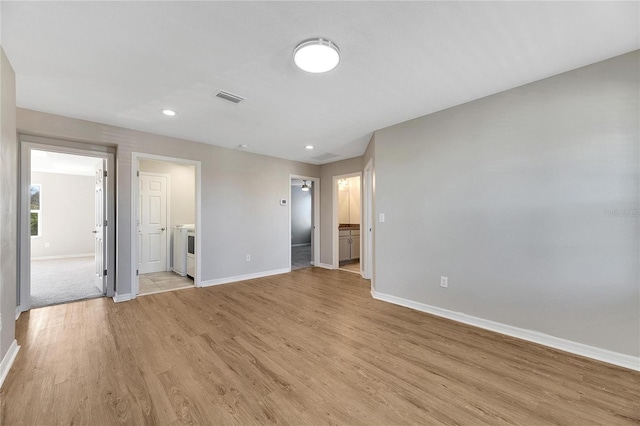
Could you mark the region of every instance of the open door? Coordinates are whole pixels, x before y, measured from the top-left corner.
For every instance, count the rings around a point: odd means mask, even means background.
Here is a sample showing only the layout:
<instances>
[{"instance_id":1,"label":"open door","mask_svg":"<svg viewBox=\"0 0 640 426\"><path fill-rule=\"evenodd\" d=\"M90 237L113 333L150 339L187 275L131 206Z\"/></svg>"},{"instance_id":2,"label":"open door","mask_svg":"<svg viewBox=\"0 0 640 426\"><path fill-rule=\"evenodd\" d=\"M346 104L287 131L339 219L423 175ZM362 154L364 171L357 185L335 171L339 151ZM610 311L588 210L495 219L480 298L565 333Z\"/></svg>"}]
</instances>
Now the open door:
<instances>
[{"instance_id":1,"label":"open door","mask_svg":"<svg viewBox=\"0 0 640 426\"><path fill-rule=\"evenodd\" d=\"M95 284L102 293L106 293L106 270L105 266L106 242L104 229L105 225L105 160L101 160L96 164L95 173L95 228L93 232L95 236Z\"/></svg>"}]
</instances>

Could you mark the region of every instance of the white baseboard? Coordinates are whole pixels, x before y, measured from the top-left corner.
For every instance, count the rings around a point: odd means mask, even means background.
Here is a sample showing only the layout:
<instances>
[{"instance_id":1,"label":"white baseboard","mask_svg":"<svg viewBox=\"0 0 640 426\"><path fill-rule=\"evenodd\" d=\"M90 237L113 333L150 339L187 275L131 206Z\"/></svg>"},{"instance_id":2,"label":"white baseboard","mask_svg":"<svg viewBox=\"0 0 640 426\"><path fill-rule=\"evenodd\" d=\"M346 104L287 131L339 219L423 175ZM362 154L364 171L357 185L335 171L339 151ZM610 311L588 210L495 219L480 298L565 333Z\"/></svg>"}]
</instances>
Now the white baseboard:
<instances>
[{"instance_id":1,"label":"white baseboard","mask_svg":"<svg viewBox=\"0 0 640 426\"><path fill-rule=\"evenodd\" d=\"M113 297L114 302L117 303L128 301L133 299L131 293L119 294L118 295L117 291Z\"/></svg>"},{"instance_id":2,"label":"white baseboard","mask_svg":"<svg viewBox=\"0 0 640 426\"><path fill-rule=\"evenodd\" d=\"M452 320L491 331L532 342L571 353L634 370L640 371L640 358L607 350L552 336L547 334L520 328L464 314L402 298L378 292L371 290L373 298Z\"/></svg>"},{"instance_id":3,"label":"white baseboard","mask_svg":"<svg viewBox=\"0 0 640 426\"><path fill-rule=\"evenodd\" d=\"M326 269L334 270L333 265L323 263L320 263L316 266Z\"/></svg>"},{"instance_id":4,"label":"white baseboard","mask_svg":"<svg viewBox=\"0 0 640 426\"><path fill-rule=\"evenodd\" d=\"M286 273L291 272L291 268L285 268L281 269L260 272L236 276L222 278L205 281L201 281L200 286L205 287L218 285L241 281L264 277L274 275L282 274Z\"/></svg>"},{"instance_id":5,"label":"white baseboard","mask_svg":"<svg viewBox=\"0 0 640 426\"><path fill-rule=\"evenodd\" d=\"M65 259L69 258L88 257L93 257L96 255L93 253L85 253L83 254L73 254L69 255L51 256L31 257L31 260L46 260Z\"/></svg>"},{"instance_id":6,"label":"white baseboard","mask_svg":"<svg viewBox=\"0 0 640 426\"><path fill-rule=\"evenodd\" d=\"M9 349L0 363L0 388L1 388L17 355L20 348L18 345L15 339L10 346Z\"/></svg>"}]
</instances>

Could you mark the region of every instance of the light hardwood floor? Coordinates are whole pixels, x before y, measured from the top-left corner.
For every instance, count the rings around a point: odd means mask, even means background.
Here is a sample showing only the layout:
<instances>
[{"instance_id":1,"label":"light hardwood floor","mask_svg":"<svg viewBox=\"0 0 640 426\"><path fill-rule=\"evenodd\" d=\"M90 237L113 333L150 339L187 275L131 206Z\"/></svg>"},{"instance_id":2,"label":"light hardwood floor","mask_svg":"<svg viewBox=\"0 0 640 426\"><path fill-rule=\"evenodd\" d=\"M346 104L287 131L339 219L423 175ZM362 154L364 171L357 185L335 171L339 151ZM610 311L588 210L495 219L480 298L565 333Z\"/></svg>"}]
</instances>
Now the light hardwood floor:
<instances>
[{"instance_id":1,"label":"light hardwood floor","mask_svg":"<svg viewBox=\"0 0 640 426\"><path fill-rule=\"evenodd\" d=\"M22 347L0 393L0 423L4 425L151 425L155 424L248 425L270 424L395 425L408 424L519 425L637 425L640 421L640 373L583 358L371 299L368 283L352 273L308 267L292 273L214 287L156 294L117 304L106 298L38 309L22 315L17 322L17 339Z\"/></svg>"}]
</instances>

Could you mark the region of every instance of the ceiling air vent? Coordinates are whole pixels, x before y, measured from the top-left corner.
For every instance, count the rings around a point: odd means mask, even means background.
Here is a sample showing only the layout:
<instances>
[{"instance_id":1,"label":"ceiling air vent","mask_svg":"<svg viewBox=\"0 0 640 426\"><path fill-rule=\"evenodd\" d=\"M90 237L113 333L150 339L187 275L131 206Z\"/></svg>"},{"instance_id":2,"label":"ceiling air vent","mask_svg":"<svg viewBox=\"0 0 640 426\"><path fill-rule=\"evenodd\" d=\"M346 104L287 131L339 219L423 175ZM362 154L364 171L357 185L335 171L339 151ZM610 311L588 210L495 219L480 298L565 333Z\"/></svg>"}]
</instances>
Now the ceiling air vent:
<instances>
[{"instance_id":1,"label":"ceiling air vent","mask_svg":"<svg viewBox=\"0 0 640 426\"><path fill-rule=\"evenodd\" d=\"M220 98L237 104L246 99L242 97L225 91L221 90L215 96Z\"/></svg>"}]
</instances>

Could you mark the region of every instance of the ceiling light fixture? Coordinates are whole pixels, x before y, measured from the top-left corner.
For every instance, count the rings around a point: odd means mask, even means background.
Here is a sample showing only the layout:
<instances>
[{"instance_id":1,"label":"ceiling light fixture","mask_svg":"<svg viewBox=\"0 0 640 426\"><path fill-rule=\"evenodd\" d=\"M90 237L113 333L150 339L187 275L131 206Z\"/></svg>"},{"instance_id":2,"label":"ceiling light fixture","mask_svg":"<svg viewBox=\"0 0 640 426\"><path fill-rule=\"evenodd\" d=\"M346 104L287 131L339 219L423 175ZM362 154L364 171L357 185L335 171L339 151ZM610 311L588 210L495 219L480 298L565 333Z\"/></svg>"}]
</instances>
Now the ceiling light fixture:
<instances>
[{"instance_id":1,"label":"ceiling light fixture","mask_svg":"<svg viewBox=\"0 0 640 426\"><path fill-rule=\"evenodd\" d=\"M340 55L338 46L329 40L321 38L316 38L301 42L294 50L294 62L298 68L310 73L322 73L327 72L335 68L340 63Z\"/></svg>"},{"instance_id":2,"label":"ceiling light fixture","mask_svg":"<svg viewBox=\"0 0 640 426\"><path fill-rule=\"evenodd\" d=\"M305 179L304 181L303 179L303 184L301 188L302 191L309 191L311 187L310 186Z\"/></svg>"},{"instance_id":3,"label":"ceiling light fixture","mask_svg":"<svg viewBox=\"0 0 640 426\"><path fill-rule=\"evenodd\" d=\"M162 113L167 116L174 116L176 115L176 111L169 109L162 109Z\"/></svg>"},{"instance_id":4,"label":"ceiling light fixture","mask_svg":"<svg viewBox=\"0 0 640 426\"><path fill-rule=\"evenodd\" d=\"M312 145L307 145L304 147L308 150L313 150L314 148L314 146Z\"/></svg>"}]
</instances>

